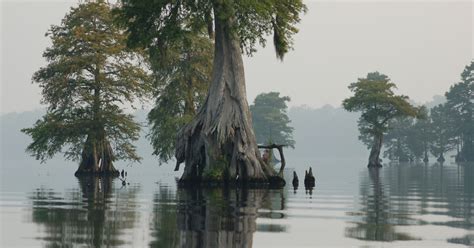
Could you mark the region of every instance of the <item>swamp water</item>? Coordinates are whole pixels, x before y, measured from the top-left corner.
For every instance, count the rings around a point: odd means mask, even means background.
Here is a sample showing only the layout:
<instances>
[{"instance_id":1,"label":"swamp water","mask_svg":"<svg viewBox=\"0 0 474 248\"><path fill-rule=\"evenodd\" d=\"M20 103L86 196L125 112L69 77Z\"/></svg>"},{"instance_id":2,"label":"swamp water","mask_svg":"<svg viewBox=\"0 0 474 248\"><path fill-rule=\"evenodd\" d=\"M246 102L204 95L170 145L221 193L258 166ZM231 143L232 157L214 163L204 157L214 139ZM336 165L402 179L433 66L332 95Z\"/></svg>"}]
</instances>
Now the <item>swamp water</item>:
<instances>
[{"instance_id":1,"label":"swamp water","mask_svg":"<svg viewBox=\"0 0 474 248\"><path fill-rule=\"evenodd\" d=\"M120 179L78 179L73 176L75 165L56 163L41 165L35 162L2 163L1 174L0 211L1 226L0 247L350 247L464 247L474 246L474 165L437 164L421 165L406 164L388 165L378 171L365 168L365 160L314 160L296 161L289 159L286 188L278 190L250 189L177 189L175 181L181 173L172 172L173 166L169 165L158 166L143 164L131 167L123 166L128 172L127 185L123 186ZM312 165L316 178L316 188L307 191L301 184L308 164ZM294 168L300 177L300 187L295 190L291 185L291 177Z\"/></svg>"}]
</instances>

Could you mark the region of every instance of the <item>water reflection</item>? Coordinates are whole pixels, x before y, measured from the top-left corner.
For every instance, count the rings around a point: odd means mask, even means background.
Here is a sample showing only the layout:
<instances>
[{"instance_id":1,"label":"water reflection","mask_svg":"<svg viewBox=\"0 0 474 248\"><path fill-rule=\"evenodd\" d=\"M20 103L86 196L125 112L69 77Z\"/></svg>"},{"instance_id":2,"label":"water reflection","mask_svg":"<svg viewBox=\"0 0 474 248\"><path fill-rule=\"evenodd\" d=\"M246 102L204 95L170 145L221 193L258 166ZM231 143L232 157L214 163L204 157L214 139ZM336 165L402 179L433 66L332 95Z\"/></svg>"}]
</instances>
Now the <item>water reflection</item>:
<instances>
[{"instance_id":1,"label":"water reflection","mask_svg":"<svg viewBox=\"0 0 474 248\"><path fill-rule=\"evenodd\" d=\"M451 190L447 195L457 204L450 204L448 209L453 209L449 212L454 216L463 219L459 222L454 222L448 223L468 230L474 230L474 214L473 216L474 208L474 163L465 164L462 166L458 166L457 181L456 188ZM467 234L467 235L460 237L451 238L447 240L449 243L453 243L462 244L469 246L474 246L474 234Z\"/></svg>"},{"instance_id":2,"label":"water reflection","mask_svg":"<svg viewBox=\"0 0 474 248\"><path fill-rule=\"evenodd\" d=\"M285 190L219 188L209 189L188 188L184 189L178 189L176 193L176 205L172 205L173 193L167 188L160 188L159 193L155 194L155 201L154 218L152 226L152 235L154 239L150 244L151 247L252 247L253 241L253 235L256 231L267 232L285 232L287 227L274 224L257 224L257 218L286 218L283 214L273 211L285 209Z\"/></svg>"},{"instance_id":3,"label":"water reflection","mask_svg":"<svg viewBox=\"0 0 474 248\"><path fill-rule=\"evenodd\" d=\"M351 214L361 217L359 222L355 222L351 227L346 228L346 236L362 240L379 241L410 240L416 239L408 234L397 231L393 224L404 224L406 216L395 216L393 211L391 211L392 206L389 199L384 192L379 173L380 173L380 169L376 168L369 168L368 170L370 181L370 189L361 188L361 203L363 206L360 212L352 213ZM394 219L396 223L393 222Z\"/></svg>"},{"instance_id":4,"label":"water reflection","mask_svg":"<svg viewBox=\"0 0 474 248\"><path fill-rule=\"evenodd\" d=\"M445 165L435 164L433 166L401 164L377 170L369 170L361 175L360 186L359 210L346 213L354 218L346 229L344 234L348 237L364 240L375 241L386 241L409 240L429 238L433 234L420 232L420 235L426 237L416 237L401 231L406 226L440 226L472 230L474 226L474 219L472 214L474 209L474 200L473 196L474 188L473 182L474 174L472 165L449 167ZM445 240L448 242L469 245L474 245L474 236L469 234L461 237L450 237Z\"/></svg>"},{"instance_id":5,"label":"water reflection","mask_svg":"<svg viewBox=\"0 0 474 248\"><path fill-rule=\"evenodd\" d=\"M338 246L370 246L375 244L371 241L394 241L386 246L404 246L402 240L413 240L406 245L447 247L450 243L474 246L474 165L459 166L447 164L414 165L401 165L387 166L380 170L354 169L342 175L340 169L320 169L317 187L312 190L301 187L296 190L290 186L280 190L254 189L177 189L173 181L167 179L168 174L159 175L163 178L157 186L155 176L141 177L140 186L128 185L124 188L119 180L85 178L62 185L40 182L26 190L27 200L23 192L15 192L13 187L0 194L0 213L5 227L3 237L9 238L0 247L22 246L65 247L105 247L112 246L133 247L233 247L272 246L275 242L281 246L292 247L317 245L325 247Z\"/></svg>"},{"instance_id":6,"label":"water reflection","mask_svg":"<svg viewBox=\"0 0 474 248\"><path fill-rule=\"evenodd\" d=\"M114 190L113 178L106 178L88 177L78 179L79 187L80 190L75 189L62 195L58 192L42 188L38 189L31 194L30 199L32 202L32 221L38 224L44 228L45 235L37 238L45 241L45 247L70 247L80 245L84 245L90 247L113 246L122 245L127 243L120 236L123 230L133 228L138 214L133 209L136 204L133 203L138 188L131 188L119 192Z\"/></svg>"},{"instance_id":7,"label":"water reflection","mask_svg":"<svg viewBox=\"0 0 474 248\"><path fill-rule=\"evenodd\" d=\"M177 206L175 197L175 193L170 187L166 187L160 186L157 192L155 192L153 202L153 218L151 221L151 232L152 240L149 245L151 247L179 247L179 234L177 224Z\"/></svg>"}]
</instances>

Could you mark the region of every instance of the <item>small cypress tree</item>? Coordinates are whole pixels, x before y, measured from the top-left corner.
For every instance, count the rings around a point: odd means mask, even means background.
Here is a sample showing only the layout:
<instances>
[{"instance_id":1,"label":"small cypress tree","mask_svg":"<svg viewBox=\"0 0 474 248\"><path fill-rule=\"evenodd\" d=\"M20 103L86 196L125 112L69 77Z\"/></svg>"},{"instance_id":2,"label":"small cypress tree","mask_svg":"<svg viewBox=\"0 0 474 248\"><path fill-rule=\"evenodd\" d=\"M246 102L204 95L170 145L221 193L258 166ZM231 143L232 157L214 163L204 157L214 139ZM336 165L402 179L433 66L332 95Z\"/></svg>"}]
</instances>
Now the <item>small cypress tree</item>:
<instances>
[{"instance_id":1,"label":"small cypress tree","mask_svg":"<svg viewBox=\"0 0 474 248\"><path fill-rule=\"evenodd\" d=\"M131 104L138 98L144 97L148 87L148 75L143 66L142 59L139 52L129 50L126 46L126 34L115 25L110 5L102 1L82 3L72 9L63 19L61 25L53 25L47 34L52 39L52 46L45 51L43 55L49 63L33 75L33 81L42 88L43 102L48 105L47 114L32 127L21 130L31 136L33 141L26 150L42 161L52 157L57 153L64 152L66 159L81 160L76 175L91 174L102 174L117 175L118 171L113 167L113 161L120 159L139 161L140 157L136 153L135 146L130 142L138 139L140 127L133 119L132 115L124 113L120 106Z\"/></svg>"},{"instance_id":2,"label":"small cypress tree","mask_svg":"<svg viewBox=\"0 0 474 248\"><path fill-rule=\"evenodd\" d=\"M388 131L389 125L389 121L397 117L410 116L414 117L418 116L419 110L410 104L407 96L399 95L395 95L393 90L397 86L385 75L376 72L368 74L366 78L359 78L357 82L350 84L349 89L355 94L344 100L343 105L344 109L351 112L362 112L358 122L361 137L365 137L369 136L373 138L371 150L369 157L368 167L381 167L380 158L380 154L383 142L383 136Z\"/></svg>"}]
</instances>

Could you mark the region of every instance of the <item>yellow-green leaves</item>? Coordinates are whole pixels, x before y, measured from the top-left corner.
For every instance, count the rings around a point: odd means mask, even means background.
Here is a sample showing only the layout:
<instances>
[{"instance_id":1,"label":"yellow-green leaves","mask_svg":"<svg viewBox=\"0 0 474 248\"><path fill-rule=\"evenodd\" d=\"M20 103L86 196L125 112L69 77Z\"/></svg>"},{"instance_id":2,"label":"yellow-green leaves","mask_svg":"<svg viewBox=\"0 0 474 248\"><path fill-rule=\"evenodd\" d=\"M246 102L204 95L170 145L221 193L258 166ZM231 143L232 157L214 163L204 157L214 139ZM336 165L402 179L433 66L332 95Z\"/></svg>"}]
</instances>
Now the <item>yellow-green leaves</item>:
<instances>
[{"instance_id":1,"label":"yellow-green leaves","mask_svg":"<svg viewBox=\"0 0 474 248\"><path fill-rule=\"evenodd\" d=\"M47 114L32 127L22 130L34 139L27 150L39 159L44 160L63 150L67 158L76 159L80 157L86 137L105 132L105 138L111 142L117 159L139 160L134 147L130 142L137 139L140 128L131 115L125 114L121 108L125 104L130 104L145 97L150 89L150 78L147 64L143 62L142 51L126 49L126 34L115 24L110 5L102 1L82 3L73 8L65 16L60 25L53 25L46 35L52 39L52 46L46 49L44 56L48 62L46 66L38 70L33 76L33 81L41 87L43 97L42 102L48 105Z\"/></svg>"},{"instance_id":2,"label":"yellow-green leaves","mask_svg":"<svg viewBox=\"0 0 474 248\"><path fill-rule=\"evenodd\" d=\"M396 117L405 116L417 117L419 110L408 102L408 97L401 95L395 95L393 91L396 86L387 76L376 72L373 73L369 73L366 78L359 78L357 82L350 84L349 88L354 94L353 96L348 98L343 101L343 106L347 111L354 112L362 112L359 122L359 128L361 133L382 134L387 131L388 121Z\"/></svg>"}]
</instances>

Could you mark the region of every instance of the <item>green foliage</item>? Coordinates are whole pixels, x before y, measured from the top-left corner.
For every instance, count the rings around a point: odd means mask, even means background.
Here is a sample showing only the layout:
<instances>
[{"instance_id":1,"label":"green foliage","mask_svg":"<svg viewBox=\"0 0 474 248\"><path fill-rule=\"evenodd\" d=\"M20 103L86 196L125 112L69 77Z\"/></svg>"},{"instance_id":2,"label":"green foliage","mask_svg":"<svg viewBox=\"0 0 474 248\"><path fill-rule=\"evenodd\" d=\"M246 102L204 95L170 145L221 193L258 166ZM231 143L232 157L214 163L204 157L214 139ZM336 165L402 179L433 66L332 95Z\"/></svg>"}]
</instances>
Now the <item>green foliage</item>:
<instances>
[{"instance_id":1,"label":"green foliage","mask_svg":"<svg viewBox=\"0 0 474 248\"><path fill-rule=\"evenodd\" d=\"M408 141L410 133L410 129L413 125L413 121L411 118L403 117L399 117L389 121L389 130L385 137L384 142L386 149L384 153L384 157L387 157L391 160L397 160L401 162L406 162L413 159L410 149L408 146Z\"/></svg>"},{"instance_id":2,"label":"green foliage","mask_svg":"<svg viewBox=\"0 0 474 248\"><path fill-rule=\"evenodd\" d=\"M222 168L223 167L214 166L211 170L207 171L203 174L203 178L204 177L210 180L218 181L222 181L224 177L224 172Z\"/></svg>"},{"instance_id":3,"label":"green foliage","mask_svg":"<svg viewBox=\"0 0 474 248\"><path fill-rule=\"evenodd\" d=\"M43 103L48 105L47 113L42 119L37 121L34 127L21 130L33 138L33 142L26 149L37 158L44 161L65 148L64 153L68 159L79 159L87 136L97 139L105 137L110 140L116 153L114 158L121 159L139 160L134 147L129 141L138 139L139 127L131 115L124 113L118 105L129 104L145 96L148 89L148 76L139 51L132 51L126 47L126 37L123 31L116 26L109 5L101 1L81 4L70 11L59 26L52 26L46 36L51 38L52 46L47 48L43 56L47 59L48 63L45 67L40 68L33 76L33 80L42 88Z\"/></svg>"},{"instance_id":4,"label":"green foliage","mask_svg":"<svg viewBox=\"0 0 474 248\"><path fill-rule=\"evenodd\" d=\"M205 30L211 36L213 35L216 19L229 25L226 30L239 41L243 52L250 54L255 53L257 44L265 45L267 37L272 34L277 56L280 60L292 46L292 37L298 30L295 25L300 21L300 14L306 11L306 7L301 0L200 0L196 1L192 0L173 1L169 0L155 1L121 0L122 6L117 12L122 23L128 27L127 31L130 35L129 45L134 46L150 47L157 46L163 51L167 51L169 47L185 33L201 33Z\"/></svg>"},{"instance_id":5,"label":"green foliage","mask_svg":"<svg viewBox=\"0 0 474 248\"><path fill-rule=\"evenodd\" d=\"M216 181L221 181L224 179L224 175L229 166L229 161L223 156L219 156L213 159L213 165L209 168L211 169L206 169L203 174L203 177L209 179L207 180Z\"/></svg>"},{"instance_id":6,"label":"green foliage","mask_svg":"<svg viewBox=\"0 0 474 248\"><path fill-rule=\"evenodd\" d=\"M289 126L290 122L291 122L287 114L287 103L291 99L287 96L282 96L281 98L279 92L260 93L255 99L254 104L250 106L252 114L253 125L257 140L257 142L263 144L268 142L269 140L276 144L284 144L294 148L295 142L293 138L293 127Z\"/></svg>"},{"instance_id":7,"label":"green foliage","mask_svg":"<svg viewBox=\"0 0 474 248\"><path fill-rule=\"evenodd\" d=\"M413 161L423 159L423 157L428 151L433 134L432 134L429 120L427 120L426 107L421 107L419 118L416 119L411 117L398 117L389 122L389 130L385 137L384 142L387 148L384 153L384 157L388 157L391 161L396 160L403 162Z\"/></svg>"},{"instance_id":8,"label":"green foliage","mask_svg":"<svg viewBox=\"0 0 474 248\"><path fill-rule=\"evenodd\" d=\"M184 36L170 47L166 54L160 53L154 49L150 49L150 57L154 79L154 89L155 105L148 115L148 119L151 126L149 137L154 148L154 154L159 157L160 163L168 161L174 154L176 135L179 129L191 121L195 115L196 111L203 103L208 90L211 75L212 65L212 43L210 39L201 35L195 35L189 34Z\"/></svg>"},{"instance_id":9,"label":"green foliage","mask_svg":"<svg viewBox=\"0 0 474 248\"><path fill-rule=\"evenodd\" d=\"M431 128L433 136L430 149L432 154L437 157L438 157L455 148L456 142L454 128L456 124L450 116L449 110L445 104L441 104L436 106L431 109L430 117L431 121Z\"/></svg>"},{"instance_id":10,"label":"green foliage","mask_svg":"<svg viewBox=\"0 0 474 248\"><path fill-rule=\"evenodd\" d=\"M446 107L450 117L456 125L453 125L453 134L459 139L461 148L460 155L462 160L474 161L474 61L472 61L469 66L468 64L461 75L461 82L451 86L449 90L445 95L447 99Z\"/></svg>"},{"instance_id":11,"label":"green foliage","mask_svg":"<svg viewBox=\"0 0 474 248\"><path fill-rule=\"evenodd\" d=\"M431 124L428 111L426 107L422 106L420 109L418 118L416 119L414 124L410 128L407 141L408 142L408 146L415 158L421 158L422 155L427 157L429 148L433 138L433 131L431 127Z\"/></svg>"},{"instance_id":12,"label":"green foliage","mask_svg":"<svg viewBox=\"0 0 474 248\"><path fill-rule=\"evenodd\" d=\"M389 125L389 121L398 117L408 116L417 117L419 110L408 102L408 97L401 95L395 95L392 89L397 87L386 75L375 72L368 74L366 78L359 78L357 82L350 84L349 88L354 94L353 96L344 100L343 105L344 109L351 112L362 112L361 116L358 123L361 134L361 140L367 139L368 136L382 135L388 131Z\"/></svg>"}]
</instances>

